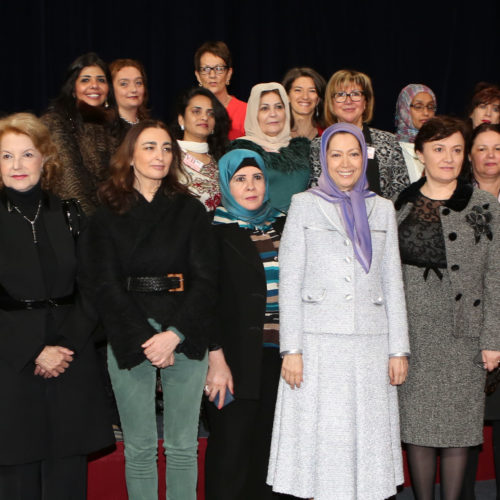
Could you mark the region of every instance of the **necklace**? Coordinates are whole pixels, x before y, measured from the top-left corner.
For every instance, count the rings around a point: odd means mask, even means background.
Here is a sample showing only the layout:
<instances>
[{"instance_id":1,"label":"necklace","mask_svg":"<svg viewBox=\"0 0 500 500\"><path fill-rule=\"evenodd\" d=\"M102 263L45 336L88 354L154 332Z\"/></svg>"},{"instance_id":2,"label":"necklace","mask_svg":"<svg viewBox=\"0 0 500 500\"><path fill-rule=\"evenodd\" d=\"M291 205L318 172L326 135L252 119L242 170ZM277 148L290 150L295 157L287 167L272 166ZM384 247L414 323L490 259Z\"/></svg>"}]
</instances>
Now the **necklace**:
<instances>
[{"instance_id":1,"label":"necklace","mask_svg":"<svg viewBox=\"0 0 500 500\"><path fill-rule=\"evenodd\" d=\"M33 220L31 220L23 214L17 206L13 204L12 206L26 221L30 223L32 231L33 239L33 240L35 244L37 243L37 239L35 227L35 224L39 216L41 208L42 203L41 199L38 204L38 206L37 211Z\"/></svg>"},{"instance_id":2,"label":"necklace","mask_svg":"<svg viewBox=\"0 0 500 500\"><path fill-rule=\"evenodd\" d=\"M127 119L122 116L120 116L121 119L127 123L131 125L134 125L139 123L139 118L137 118L134 122Z\"/></svg>"}]
</instances>

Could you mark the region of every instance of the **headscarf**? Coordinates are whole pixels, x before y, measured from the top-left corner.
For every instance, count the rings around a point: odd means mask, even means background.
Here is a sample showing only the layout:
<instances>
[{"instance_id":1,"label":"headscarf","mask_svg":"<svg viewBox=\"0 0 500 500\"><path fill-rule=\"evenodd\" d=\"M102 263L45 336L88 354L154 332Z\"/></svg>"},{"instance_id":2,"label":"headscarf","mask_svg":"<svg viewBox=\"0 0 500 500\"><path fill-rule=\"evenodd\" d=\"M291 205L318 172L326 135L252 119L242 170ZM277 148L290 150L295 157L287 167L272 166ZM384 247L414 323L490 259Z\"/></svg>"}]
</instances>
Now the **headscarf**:
<instances>
[{"instance_id":1,"label":"headscarf","mask_svg":"<svg viewBox=\"0 0 500 500\"><path fill-rule=\"evenodd\" d=\"M352 243L356 258L367 274L371 266L372 254L371 234L366 209L365 199L376 195L368 189L368 184L366 173L368 160L366 143L361 129L353 124L341 122L327 128L321 138L320 158L322 171L318 181L318 187L308 190L312 193L319 196L328 202L340 204L345 230ZM360 145L363 159L362 173L351 191L341 191L328 172L327 157L327 150L330 139L333 135L340 132L349 133L355 136Z\"/></svg>"},{"instance_id":2,"label":"headscarf","mask_svg":"<svg viewBox=\"0 0 500 500\"><path fill-rule=\"evenodd\" d=\"M398 141L413 143L419 130L415 128L413 122L410 112L410 106L416 94L423 92L428 93L433 99L435 104L438 104L434 93L428 86L421 84L409 84L400 91L396 105L395 123L396 129L396 134Z\"/></svg>"},{"instance_id":3,"label":"headscarf","mask_svg":"<svg viewBox=\"0 0 500 500\"><path fill-rule=\"evenodd\" d=\"M246 135L240 138L248 140L256 143L268 151L279 151L280 148L288 146L291 138L290 131L290 109L288 97L284 88L280 83L274 82L257 84L253 87L248 101L245 122L245 129ZM263 91L278 90L286 113L284 128L277 136L273 137L264 134L257 120L261 95Z\"/></svg>"},{"instance_id":4,"label":"headscarf","mask_svg":"<svg viewBox=\"0 0 500 500\"><path fill-rule=\"evenodd\" d=\"M257 153L253 151L244 149L233 150L222 156L218 162L219 172L219 181L223 207L217 207L214 217L214 224L223 223L229 223L237 221L243 221L248 224L248 227L256 229L263 229L269 226L279 214L276 210L271 207L269 199L269 182L264 162L261 156ZM237 203L230 191L230 182L235 173L239 170L243 162L250 158L262 172L265 179L266 190L262 205L258 208L254 210L248 210Z\"/></svg>"}]
</instances>

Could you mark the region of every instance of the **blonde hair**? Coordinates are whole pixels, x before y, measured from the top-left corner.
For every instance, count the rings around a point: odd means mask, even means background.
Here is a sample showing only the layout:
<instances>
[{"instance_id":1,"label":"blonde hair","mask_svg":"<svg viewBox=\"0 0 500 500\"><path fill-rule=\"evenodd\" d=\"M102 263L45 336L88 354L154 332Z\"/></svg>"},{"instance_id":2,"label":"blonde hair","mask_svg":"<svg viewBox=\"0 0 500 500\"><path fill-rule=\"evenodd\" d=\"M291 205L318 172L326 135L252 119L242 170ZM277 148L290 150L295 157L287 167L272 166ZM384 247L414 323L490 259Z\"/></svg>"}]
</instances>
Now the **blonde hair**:
<instances>
[{"instance_id":1,"label":"blonde hair","mask_svg":"<svg viewBox=\"0 0 500 500\"><path fill-rule=\"evenodd\" d=\"M41 183L42 189L49 190L53 189L58 179L60 172L57 149L51 138L48 127L41 122L36 116L30 113L15 113L0 120L0 142L5 134L10 133L27 135L30 138L36 148L41 154L43 158L43 168L41 176ZM0 188L4 186L0 174Z\"/></svg>"},{"instance_id":2,"label":"blonde hair","mask_svg":"<svg viewBox=\"0 0 500 500\"><path fill-rule=\"evenodd\" d=\"M367 123L371 121L373 117L374 99L372 84L369 76L361 72L353 70L343 69L334 73L328 82L325 93L324 113L326 125L329 126L339 121L333 110L333 95L337 92L341 91L350 85L354 84L360 86L365 98L366 106L362 116L363 123Z\"/></svg>"}]
</instances>

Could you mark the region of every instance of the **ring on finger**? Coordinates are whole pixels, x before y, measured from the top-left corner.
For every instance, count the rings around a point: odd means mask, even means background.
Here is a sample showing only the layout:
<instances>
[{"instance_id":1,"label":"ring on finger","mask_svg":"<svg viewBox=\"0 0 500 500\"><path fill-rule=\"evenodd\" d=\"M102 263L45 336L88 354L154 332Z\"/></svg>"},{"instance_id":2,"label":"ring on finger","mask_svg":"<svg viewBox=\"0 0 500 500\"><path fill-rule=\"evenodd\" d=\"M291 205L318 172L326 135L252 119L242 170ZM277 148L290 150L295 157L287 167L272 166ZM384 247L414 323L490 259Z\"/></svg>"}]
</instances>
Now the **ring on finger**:
<instances>
[{"instance_id":1,"label":"ring on finger","mask_svg":"<svg viewBox=\"0 0 500 500\"><path fill-rule=\"evenodd\" d=\"M207 394L208 393L210 392L209 386L207 385L205 385L204 390Z\"/></svg>"}]
</instances>

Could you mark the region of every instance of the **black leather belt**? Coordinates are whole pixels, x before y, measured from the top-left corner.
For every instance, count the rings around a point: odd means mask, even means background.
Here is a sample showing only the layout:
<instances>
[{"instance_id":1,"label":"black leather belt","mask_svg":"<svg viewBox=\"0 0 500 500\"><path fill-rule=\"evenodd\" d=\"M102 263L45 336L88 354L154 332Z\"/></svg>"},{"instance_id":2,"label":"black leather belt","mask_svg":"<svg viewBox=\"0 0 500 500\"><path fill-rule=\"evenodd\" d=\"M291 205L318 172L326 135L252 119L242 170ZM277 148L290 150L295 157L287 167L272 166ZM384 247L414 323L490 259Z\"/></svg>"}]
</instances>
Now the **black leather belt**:
<instances>
[{"instance_id":1,"label":"black leather belt","mask_svg":"<svg viewBox=\"0 0 500 500\"><path fill-rule=\"evenodd\" d=\"M0 295L0 309L8 311L19 310L30 310L37 309L54 308L59 306L73 304L75 297L75 293L62 297L39 300L33 300L29 299L17 300L7 295Z\"/></svg>"},{"instance_id":2,"label":"black leather belt","mask_svg":"<svg viewBox=\"0 0 500 500\"><path fill-rule=\"evenodd\" d=\"M167 274L166 276L146 277L126 277L126 288L128 291L149 293L147 292L162 292L166 291L171 292L184 292L184 278L182 273L178 273L176 274Z\"/></svg>"}]
</instances>

